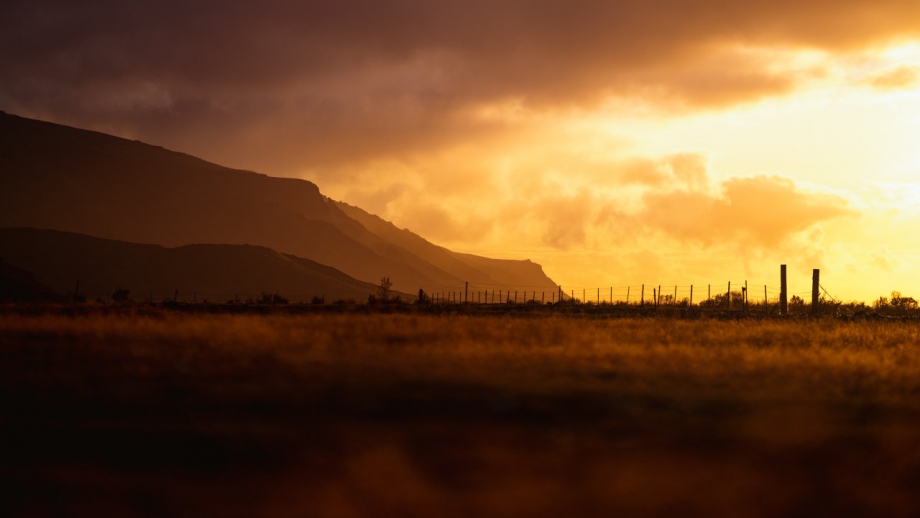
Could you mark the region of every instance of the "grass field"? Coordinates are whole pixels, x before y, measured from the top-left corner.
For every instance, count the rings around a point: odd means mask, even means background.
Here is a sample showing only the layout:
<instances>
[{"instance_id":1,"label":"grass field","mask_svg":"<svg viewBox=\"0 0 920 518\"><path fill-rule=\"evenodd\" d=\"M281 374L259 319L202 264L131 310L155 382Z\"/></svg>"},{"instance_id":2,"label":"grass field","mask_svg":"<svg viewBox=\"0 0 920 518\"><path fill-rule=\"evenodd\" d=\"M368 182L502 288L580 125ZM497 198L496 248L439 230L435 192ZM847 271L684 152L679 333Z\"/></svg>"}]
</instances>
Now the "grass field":
<instances>
[{"instance_id":1,"label":"grass field","mask_svg":"<svg viewBox=\"0 0 920 518\"><path fill-rule=\"evenodd\" d=\"M711 516L916 515L920 507L920 326L917 322L758 321L683 320L662 318L608 319L348 314L302 315L190 315L164 311L141 315L0 315L0 361L3 516L544 516L683 515Z\"/></svg>"}]
</instances>

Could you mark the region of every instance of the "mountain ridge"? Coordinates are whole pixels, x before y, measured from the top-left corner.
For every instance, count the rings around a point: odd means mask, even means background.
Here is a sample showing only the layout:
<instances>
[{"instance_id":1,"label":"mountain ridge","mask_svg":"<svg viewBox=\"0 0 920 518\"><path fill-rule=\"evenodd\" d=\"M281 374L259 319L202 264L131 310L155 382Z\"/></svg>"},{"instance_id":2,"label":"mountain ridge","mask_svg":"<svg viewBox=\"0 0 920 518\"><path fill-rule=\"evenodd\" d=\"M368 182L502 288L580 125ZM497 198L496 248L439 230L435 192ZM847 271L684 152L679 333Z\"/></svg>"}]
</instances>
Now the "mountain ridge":
<instances>
[{"instance_id":1,"label":"mountain ridge","mask_svg":"<svg viewBox=\"0 0 920 518\"><path fill-rule=\"evenodd\" d=\"M73 294L79 282L79 292L89 298L108 298L115 289L129 289L135 297L156 301L171 300L179 294L181 300L215 301L257 299L264 293L277 293L294 302L307 302L318 296L329 302L339 299L363 302L377 290L375 285L356 280L331 267L258 245L197 244L176 247L126 242L49 229L3 228L0 232L0 257L5 265L28 272L41 284L59 295Z\"/></svg>"},{"instance_id":2,"label":"mountain ridge","mask_svg":"<svg viewBox=\"0 0 920 518\"><path fill-rule=\"evenodd\" d=\"M227 168L187 154L102 133L2 113L0 125L0 227L46 228L135 243L154 243L170 247L198 243L259 245L328 265L362 281L375 284L383 277L391 278L397 290L412 293L420 288L430 291L467 282L491 281L511 287L524 278L528 284L554 289L556 284L540 270L508 276L508 271L527 267L525 262L503 263L459 255L420 238L411 243L398 233L373 231L342 210L342 206L322 195L317 185L302 179L272 177L251 171Z\"/></svg>"}]
</instances>

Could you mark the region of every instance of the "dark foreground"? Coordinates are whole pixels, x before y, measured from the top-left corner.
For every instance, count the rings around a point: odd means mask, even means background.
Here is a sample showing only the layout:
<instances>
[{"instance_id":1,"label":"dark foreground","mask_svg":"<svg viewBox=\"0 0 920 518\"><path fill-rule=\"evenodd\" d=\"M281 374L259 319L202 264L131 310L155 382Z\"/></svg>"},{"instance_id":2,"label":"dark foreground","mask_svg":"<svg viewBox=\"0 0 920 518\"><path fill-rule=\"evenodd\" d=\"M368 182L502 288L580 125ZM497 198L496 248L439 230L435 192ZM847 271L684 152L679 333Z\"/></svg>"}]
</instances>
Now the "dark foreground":
<instances>
[{"instance_id":1,"label":"dark foreground","mask_svg":"<svg viewBox=\"0 0 920 518\"><path fill-rule=\"evenodd\" d=\"M562 318L318 314L310 315L195 315L164 312L141 315L0 315L0 483L4 488L0 516L529 516L691 515L710 516L917 515L920 506L920 324L908 322L799 322L644 319L593 320Z\"/></svg>"}]
</instances>

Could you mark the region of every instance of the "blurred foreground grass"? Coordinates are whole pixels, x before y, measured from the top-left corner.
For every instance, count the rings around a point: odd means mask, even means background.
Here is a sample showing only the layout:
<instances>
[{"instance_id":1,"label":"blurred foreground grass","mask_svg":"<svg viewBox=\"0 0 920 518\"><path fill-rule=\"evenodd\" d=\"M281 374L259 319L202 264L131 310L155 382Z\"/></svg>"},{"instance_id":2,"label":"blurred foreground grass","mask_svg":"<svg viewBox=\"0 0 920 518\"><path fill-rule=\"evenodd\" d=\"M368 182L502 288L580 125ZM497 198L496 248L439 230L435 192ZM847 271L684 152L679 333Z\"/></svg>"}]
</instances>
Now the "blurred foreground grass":
<instances>
[{"instance_id":1,"label":"blurred foreground grass","mask_svg":"<svg viewBox=\"0 0 920 518\"><path fill-rule=\"evenodd\" d=\"M15 516L483 516L698 515L702 516L849 515L916 515L920 509L920 327L911 322L759 321L450 317L406 315L209 316L166 313L141 316L0 316L0 480L6 489L0 513Z\"/></svg>"}]
</instances>

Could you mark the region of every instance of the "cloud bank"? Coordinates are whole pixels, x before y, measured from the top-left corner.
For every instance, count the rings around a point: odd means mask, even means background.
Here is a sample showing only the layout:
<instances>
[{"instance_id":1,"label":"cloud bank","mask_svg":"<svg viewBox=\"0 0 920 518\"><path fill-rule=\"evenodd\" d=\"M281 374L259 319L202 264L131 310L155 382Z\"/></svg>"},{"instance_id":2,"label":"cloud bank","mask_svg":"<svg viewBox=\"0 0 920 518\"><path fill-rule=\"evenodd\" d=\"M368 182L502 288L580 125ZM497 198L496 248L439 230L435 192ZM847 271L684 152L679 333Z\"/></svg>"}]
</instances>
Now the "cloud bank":
<instances>
[{"instance_id":1,"label":"cloud bank","mask_svg":"<svg viewBox=\"0 0 920 518\"><path fill-rule=\"evenodd\" d=\"M69 2L41 0L7 2L0 34L0 109L125 134L194 152L224 163L254 167L272 174L291 174L303 168L423 152L462 139L489 138L504 128L468 116L478 107L515 98L536 109L589 106L611 96L625 96L686 109L722 107L791 92L800 76L819 72L790 69L768 55L745 49L812 48L835 53L919 35L920 3L909 1L766 2L607 0L485 2L478 0L311 1L269 0L264 2L220 1L185 2L162 0ZM903 81L898 73L879 84Z\"/></svg>"}]
</instances>

